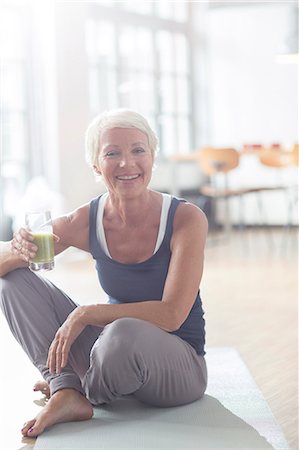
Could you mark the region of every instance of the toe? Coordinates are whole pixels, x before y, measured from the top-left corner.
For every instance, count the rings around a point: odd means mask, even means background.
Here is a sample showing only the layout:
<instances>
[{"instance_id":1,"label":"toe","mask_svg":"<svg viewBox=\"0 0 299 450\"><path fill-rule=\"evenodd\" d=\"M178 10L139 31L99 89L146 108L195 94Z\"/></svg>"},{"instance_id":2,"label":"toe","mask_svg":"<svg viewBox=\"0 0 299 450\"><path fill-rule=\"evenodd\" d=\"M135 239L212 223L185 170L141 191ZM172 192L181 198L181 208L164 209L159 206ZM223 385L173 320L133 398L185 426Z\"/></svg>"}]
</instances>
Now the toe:
<instances>
[{"instance_id":1,"label":"toe","mask_svg":"<svg viewBox=\"0 0 299 450\"><path fill-rule=\"evenodd\" d=\"M24 423L22 430L21 428L21 432L23 436L27 436L27 433L30 428L32 428L35 422L35 419L31 420L27 422L25 422L25 425Z\"/></svg>"},{"instance_id":2,"label":"toe","mask_svg":"<svg viewBox=\"0 0 299 450\"><path fill-rule=\"evenodd\" d=\"M39 389L41 384L45 382L43 380L39 380L34 384L33 389L33 390L37 390Z\"/></svg>"},{"instance_id":3,"label":"toe","mask_svg":"<svg viewBox=\"0 0 299 450\"><path fill-rule=\"evenodd\" d=\"M29 428L27 432L27 436L30 437L36 437L44 431L45 427L41 422L42 422L37 419Z\"/></svg>"},{"instance_id":4,"label":"toe","mask_svg":"<svg viewBox=\"0 0 299 450\"><path fill-rule=\"evenodd\" d=\"M44 388L49 386L48 385L44 380L40 380L36 382L33 387L33 390L36 391L44 389Z\"/></svg>"},{"instance_id":5,"label":"toe","mask_svg":"<svg viewBox=\"0 0 299 450\"><path fill-rule=\"evenodd\" d=\"M48 399L50 396L50 389L48 383L45 381L37 381L33 387L34 392L35 391L39 391L42 392Z\"/></svg>"}]
</instances>

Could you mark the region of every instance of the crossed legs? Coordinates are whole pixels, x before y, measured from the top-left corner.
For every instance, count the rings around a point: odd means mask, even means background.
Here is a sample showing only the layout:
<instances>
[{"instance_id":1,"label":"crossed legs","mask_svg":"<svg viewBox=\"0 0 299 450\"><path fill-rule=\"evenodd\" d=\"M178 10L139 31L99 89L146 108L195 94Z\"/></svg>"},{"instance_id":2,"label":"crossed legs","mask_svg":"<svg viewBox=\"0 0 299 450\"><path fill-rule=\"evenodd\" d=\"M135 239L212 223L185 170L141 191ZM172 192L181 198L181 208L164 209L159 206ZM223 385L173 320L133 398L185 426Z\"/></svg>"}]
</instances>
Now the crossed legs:
<instances>
[{"instance_id":1,"label":"crossed legs","mask_svg":"<svg viewBox=\"0 0 299 450\"><path fill-rule=\"evenodd\" d=\"M173 406L188 403L198 399L203 395L207 382L205 359L198 355L190 345L176 336L170 334L143 320L128 318L119 319L103 328L88 326L75 341L71 348L68 364L59 375L51 374L46 365L48 350L57 330L77 305L64 293L47 280L33 273L28 269L17 269L0 279L1 297L1 307L13 334L35 366L39 369L50 390L50 400L38 416L25 424L22 433L29 436L37 436L47 427L56 423L65 421L84 420L92 418L92 405L108 403L121 396L132 394L141 401L158 406Z\"/></svg>"}]
</instances>

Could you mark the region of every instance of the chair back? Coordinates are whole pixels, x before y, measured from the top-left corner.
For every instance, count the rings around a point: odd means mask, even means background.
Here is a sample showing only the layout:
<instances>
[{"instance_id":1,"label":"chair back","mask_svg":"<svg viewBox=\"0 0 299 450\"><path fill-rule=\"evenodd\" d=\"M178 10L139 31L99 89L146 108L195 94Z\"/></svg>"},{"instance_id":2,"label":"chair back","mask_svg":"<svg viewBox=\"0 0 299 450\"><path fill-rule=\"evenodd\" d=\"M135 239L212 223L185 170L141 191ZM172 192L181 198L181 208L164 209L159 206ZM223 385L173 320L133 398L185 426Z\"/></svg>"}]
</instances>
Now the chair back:
<instances>
[{"instance_id":1,"label":"chair back","mask_svg":"<svg viewBox=\"0 0 299 450\"><path fill-rule=\"evenodd\" d=\"M293 164L299 166L299 144L294 144L293 149Z\"/></svg>"},{"instance_id":2,"label":"chair back","mask_svg":"<svg viewBox=\"0 0 299 450\"><path fill-rule=\"evenodd\" d=\"M239 165L239 160L240 156L238 151L233 148L223 148L207 147L203 147L198 153L198 162L202 171L206 175L211 175L219 172L224 173L228 172L235 168Z\"/></svg>"},{"instance_id":3,"label":"chair back","mask_svg":"<svg viewBox=\"0 0 299 450\"><path fill-rule=\"evenodd\" d=\"M281 151L277 149L266 148L259 153L259 159L262 164L269 167L280 168L286 167L290 165L292 161L293 156L291 152Z\"/></svg>"}]
</instances>

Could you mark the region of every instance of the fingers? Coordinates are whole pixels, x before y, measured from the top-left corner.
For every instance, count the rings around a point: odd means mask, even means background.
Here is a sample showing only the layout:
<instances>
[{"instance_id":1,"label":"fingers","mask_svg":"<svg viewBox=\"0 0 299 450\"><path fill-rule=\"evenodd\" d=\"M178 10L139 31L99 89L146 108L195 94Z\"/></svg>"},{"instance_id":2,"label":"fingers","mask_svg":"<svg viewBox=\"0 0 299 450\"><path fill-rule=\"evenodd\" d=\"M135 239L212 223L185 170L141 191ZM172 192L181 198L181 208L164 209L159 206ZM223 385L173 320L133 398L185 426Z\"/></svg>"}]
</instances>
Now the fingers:
<instances>
[{"instance_id":1,"label":"fingers","mask_svg":"<svg viewBox=\"0 0 299 450\"><path fill-rule=\"evenodd\" d=\"M19 256L24 261L28 262L34 258L38 249L34 242L34 237L30 231L24 228L19 228L21 229L14 233L13 238L11 242L11 249L12 253ZM57 235L53 234L53 238L57 244L61 240Z\"/></svg>"},{"instance_id":2,"label":"fingers","mask_svg":"<svg viewBox=\"0 0 299 450\"><path fill-rule=\"evenodd\" d=\"M62 348L61 359L61 368L64 368L67 364L68 356L70 348L68 343L66 342L65 342Z\"/></svg>"},{"instance_id":3,"label":"fingers","mask_svg":"<svg viewBox=\"0 0 299 450\"><path fill-rule=\"evenodd\" d=\"M55 374L56 370L56 351L58 344L58 342L55 338L50 347L47 360L47 365L49 369L50 373Z\"/></svg>"},{"instance_id":4,"label":"fingers","mask_svg":"<svg viewBox=\"0 0 299 450\"><path fill-rule=\"evenodd\" d=\"M22 228L13 234L13 238L11 242L11 249L12 253L18 255L22 260L27 261L34 258L36 254L38 247L33 243L34 239L33 235L27 230Z\"/></svg>"},{"instance_id":5,"label":"fingers","mask_svg":"<svg viewBox=\"0 0 299 450\"><path fill-rule=\"evenodd\" d=\"M62 356L61 351L62 353L62 347L63 345L60 341L56 349L55 367L56 374L59 374L61 371L61 364Z\"/></svg>"},{"instance_id":6,"label":"fingers","mask_svg":"<svg viewBox=\"0 0 299 450\"><path fill-rule=\"evenodd\" d=\"M47 364L51 373L53 374L57 374L61 373L61 369L65 367L67 363L69 351L70 346L67 341L61 338L55 338L50 347L48 355Z\"/></svg>"}]
</instances>

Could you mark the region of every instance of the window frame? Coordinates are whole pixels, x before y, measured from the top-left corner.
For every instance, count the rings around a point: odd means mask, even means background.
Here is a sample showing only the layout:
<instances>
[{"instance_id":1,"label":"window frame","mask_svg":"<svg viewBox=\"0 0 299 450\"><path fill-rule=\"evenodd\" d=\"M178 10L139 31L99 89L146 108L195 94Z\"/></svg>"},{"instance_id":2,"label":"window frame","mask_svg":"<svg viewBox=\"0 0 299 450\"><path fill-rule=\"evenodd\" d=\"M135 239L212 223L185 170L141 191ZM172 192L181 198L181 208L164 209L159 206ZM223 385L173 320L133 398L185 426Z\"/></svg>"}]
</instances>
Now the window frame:
<instances>
[{"instance_id":1,"label":"window frame","mask_svg":"<svg viewBox=\"0 0 299 450\"><path fill-rule=\"evenodd\" d=\"M5 230L1 232L0 239L6 239L11 238L11 226L10 221L14 216L10 210L16 208L26 186L30 179L37 175L45 175L45 167L44 156L42 151L44 139L43 134L43 117L41 117L42 87L39 73L34 62L38 61L38 52L35 31L35 12L33 6L26 4L12 3L4 1L0 6L0 12L7 11L15 17L21 19L23 28L20 32L24 45L22 56L0 56L1 90L1 103L0 107L1 119L1 127L0 158L1 162L0 179L0 214L7 226L4 226ZM2 103L2 93L6 87L3 77L5 64L15 64L19 64L22 75L24 102L23 108L18 108ZM13 132L9 132L9 117L12 113L22 117L22 122L24 126L22 139L24 143L23 153L18 156L5 152L5 145L10 139L6 141L5 132L12 136ZM13 200L13 206L8 205Z\"/></svg>"},{"instance_id":2,"label":"window frame","mask_svg":"<svg viewBox=\"0 0 299 450\"><path fill-rule=\"evenodd\" d=\"M193 72L194 35L191 25L192 6L189 2L187 5L187 16L185 22L162 18L157 16L153 10L151 14L137 13L121 8L115 3L109 6L102 5L94 2L89 6L88 18L97 21L106 21L111 23L115 28L115 35L118 37L123 26L141 27L150 30L153 36L154 68L153 80L155 93L159 91L160 74L158 66L157 33L160 31L166 31L172 34L174 40L174 35L177 33L184 35L186 39L189 65L189 69L186 75L186 79L189 87L188 92L188 113L178 113L175 108L171 113L162 113L160 97L156 96L154 113L156 126L155 128L159 137L163 136L162 126L160 122L160 118L174 116L176 126L183 117L187 120L189 132L189 144L188 148L174 149L183 153L189 153L193 151L195 144L194 100L192 94L194 85ZM116 86L123 70L120 64L118 41L116 38L115 48L116 54L116 63L115 72ZM159 159L163 160L169 158L169 153L163 155L163 149L159 153ZM172 75L175 84L181 75L181 74L175 71ZM120 104L119 98L119 94L117 91L117 103ZM95 115L99 111L91 111L91 115Z\"/></svg>"}]
</instances>

